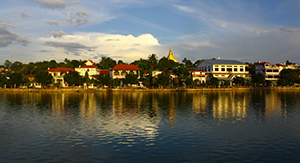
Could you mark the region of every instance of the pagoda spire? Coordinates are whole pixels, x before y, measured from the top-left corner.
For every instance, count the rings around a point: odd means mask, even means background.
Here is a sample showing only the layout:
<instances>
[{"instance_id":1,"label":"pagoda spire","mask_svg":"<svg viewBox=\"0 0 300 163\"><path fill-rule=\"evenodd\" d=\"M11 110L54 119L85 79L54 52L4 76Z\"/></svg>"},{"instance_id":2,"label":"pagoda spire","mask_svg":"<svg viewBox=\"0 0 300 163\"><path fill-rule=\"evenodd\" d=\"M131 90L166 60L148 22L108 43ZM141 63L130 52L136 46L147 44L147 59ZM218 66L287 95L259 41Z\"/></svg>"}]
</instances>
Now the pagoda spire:
<instances>
[{"instance_id":1,"label":"pagoda spire","mask_svg":"<svg viewBox=\"0 0 300 163\"><path fill-rule=\"evenodd\" d=\"M170 49L168 57L168 60L172 60L176 63L178 63L178 62L175 58L172 52L171 45L170 43Z\"/></svg>"}]
</instances>

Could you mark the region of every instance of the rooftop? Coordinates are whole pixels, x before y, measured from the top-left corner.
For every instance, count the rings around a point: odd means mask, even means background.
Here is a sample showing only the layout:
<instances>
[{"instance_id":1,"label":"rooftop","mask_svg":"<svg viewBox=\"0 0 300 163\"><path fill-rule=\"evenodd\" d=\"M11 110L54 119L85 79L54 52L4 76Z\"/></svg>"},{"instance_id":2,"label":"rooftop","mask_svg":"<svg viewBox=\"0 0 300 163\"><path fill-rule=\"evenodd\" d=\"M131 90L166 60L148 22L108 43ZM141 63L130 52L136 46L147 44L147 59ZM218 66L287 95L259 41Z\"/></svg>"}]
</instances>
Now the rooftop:
<instances>
[{"instance_id":1,"label":"rooftop","mask_svg":"<svg viewBox=\"0 0 300 163\"><path fill-rule=\"evenodd\" d=\"M130 65L124 64L119 64L117 65L110 70L143 70L141 69L135 65L129 64Z\"/></svg>"},{"instance_id":2,"label":"rooftop","mask_svg":"<svg viewBox=\"0 0 300 163\"><path fill-rule=\"evenodd\" d=\"M212 64L240 64L238 65L242 64L245 65L245 63L235 60L230 60L216 59L217 60L209 59L204 59L204 61L205 61Z\"/></svg>"}]
</instances>

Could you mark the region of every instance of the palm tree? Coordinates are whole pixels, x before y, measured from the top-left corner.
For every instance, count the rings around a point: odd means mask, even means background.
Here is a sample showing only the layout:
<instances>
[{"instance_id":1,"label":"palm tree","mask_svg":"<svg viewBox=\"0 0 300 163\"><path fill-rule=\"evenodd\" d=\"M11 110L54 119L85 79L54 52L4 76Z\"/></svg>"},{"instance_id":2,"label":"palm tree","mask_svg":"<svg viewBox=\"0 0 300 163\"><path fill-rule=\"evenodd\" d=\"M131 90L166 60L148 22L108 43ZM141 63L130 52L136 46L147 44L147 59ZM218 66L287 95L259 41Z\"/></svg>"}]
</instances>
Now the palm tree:
<instances>
[{"instance_id":1,"label":"palm tree","mask_svg":"<svg viewBox=\"0 0 300 163\"><path fill-rule=\"evenodd\" d=\"M151 54L153 55L149 55L148 60L148 64L150 69L153 70L156 68L157 64L157 58L156 54Z\"/></svg>"}]
</instances>

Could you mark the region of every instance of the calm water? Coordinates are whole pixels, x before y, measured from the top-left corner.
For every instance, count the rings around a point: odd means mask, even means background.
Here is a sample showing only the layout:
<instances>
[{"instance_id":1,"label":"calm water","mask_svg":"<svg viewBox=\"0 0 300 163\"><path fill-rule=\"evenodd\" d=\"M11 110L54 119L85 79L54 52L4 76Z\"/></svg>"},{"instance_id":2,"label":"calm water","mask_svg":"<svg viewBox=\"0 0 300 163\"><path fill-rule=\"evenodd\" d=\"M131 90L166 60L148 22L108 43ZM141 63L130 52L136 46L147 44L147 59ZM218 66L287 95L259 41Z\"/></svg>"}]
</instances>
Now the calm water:
<instances>
[{"instance_id":1,"label":"calm water","mask_svg":"<svg viewBox=\"0 0 300 163\"><path fill-rule=\"evenodd\" d=\"M245 92L215 92L179 93L143 93L139 92L117 93L41 93L0 93L0 162L300 162L300 91L247 91Z\"/></svg>"}]
</instances>

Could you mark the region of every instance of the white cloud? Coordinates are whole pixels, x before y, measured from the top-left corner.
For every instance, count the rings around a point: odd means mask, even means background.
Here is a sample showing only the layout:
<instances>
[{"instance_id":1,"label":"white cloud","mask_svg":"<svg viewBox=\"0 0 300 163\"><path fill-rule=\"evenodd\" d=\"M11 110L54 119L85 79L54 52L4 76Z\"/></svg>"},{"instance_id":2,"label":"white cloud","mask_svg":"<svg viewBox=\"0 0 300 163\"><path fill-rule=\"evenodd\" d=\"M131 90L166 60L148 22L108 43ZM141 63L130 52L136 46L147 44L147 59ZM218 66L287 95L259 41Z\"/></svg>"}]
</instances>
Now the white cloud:
<instances>
[{"instance_id":1,"label":"white cloud","mask_svg":"<svg viewBox=\"0 0 300 163\"><path fill-rule=\"evenodd\" d=\"M142 58L147 58L149 54L158 52L158 48L160 45L158 41L155 37L150 34L144 34L136 37L131 35L116 35L100 33L75 33L71 35L63 35L62 37L58 37L40 38L39 41L41 41L44 46L51 47L56 49L58 53L54 55L56 55L63 59L62 53L67 54L73 54L73 57L78 56L82 59L97 58L97 56L105 54L107 56L112 58L116 58L121 59L126 62L131 62L137 59ZM121 56L123 58L118 58Z\"/></svg>"},{"instance_id":2,"label":"white cloud","mask_svg":"<svg viewBox=\"0 0 300 163\"><path fill-rule=\"evenodd\" d=\"M33 17L28 13L20 10L16 11L18 12L20 17L25 18Z\"/></svg>"}]
</instances>

